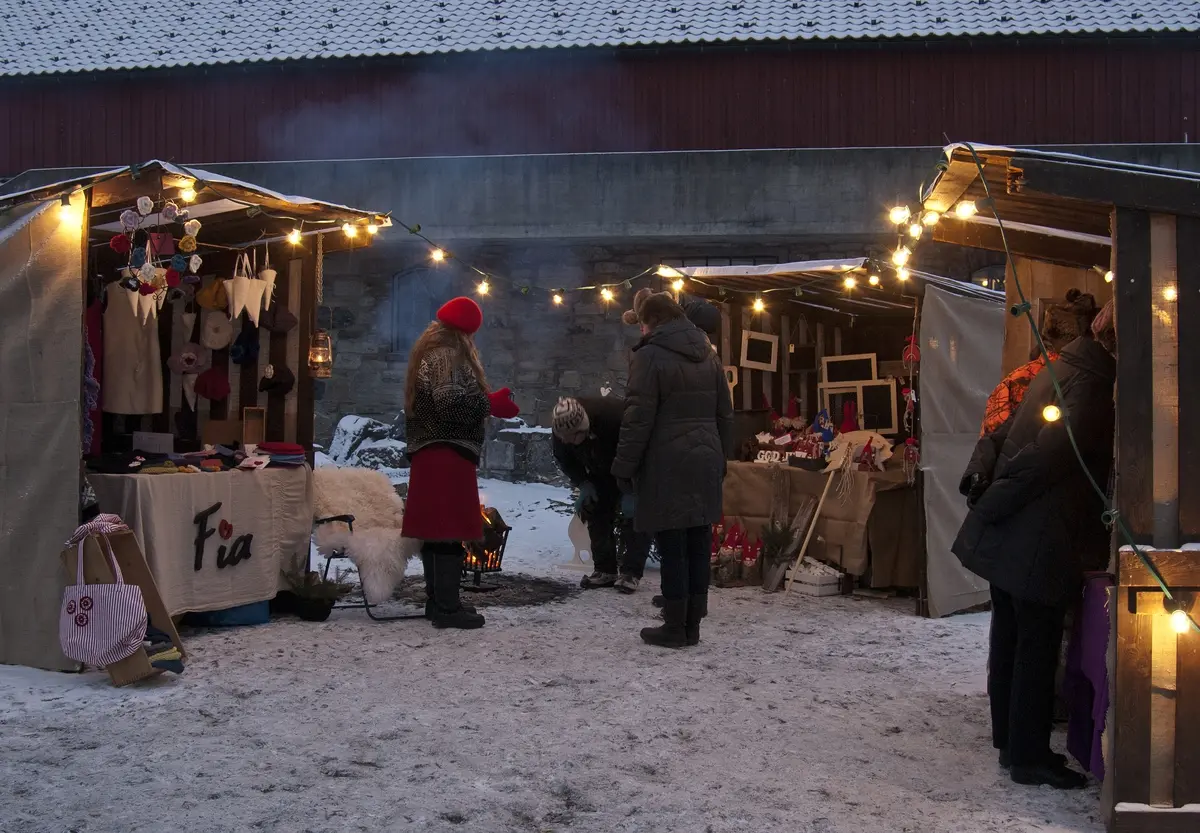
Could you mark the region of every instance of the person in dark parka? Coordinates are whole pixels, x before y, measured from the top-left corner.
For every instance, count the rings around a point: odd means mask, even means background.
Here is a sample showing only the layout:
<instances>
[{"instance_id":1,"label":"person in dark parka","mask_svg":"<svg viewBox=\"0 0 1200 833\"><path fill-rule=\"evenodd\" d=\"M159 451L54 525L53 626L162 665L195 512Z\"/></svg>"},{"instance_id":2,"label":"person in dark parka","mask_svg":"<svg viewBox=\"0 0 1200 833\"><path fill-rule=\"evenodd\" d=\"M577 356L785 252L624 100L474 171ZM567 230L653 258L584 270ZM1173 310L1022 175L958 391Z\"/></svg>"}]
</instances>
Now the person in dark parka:
<instances>
[{"instance_id":1,"label":"person in dark parka","mask_svg":"<svg viewBox=\"0 0 1200 833\"><path fill-rule=\"evenodd\" d=\"M1080 595L1085 570L1103 569L1108 562L1110 539L1102 520L1103 504L1077 461L1064 423L1069 421L1085 463L1098 484L1106 486L1113 459L1115 415L1113 397L1116 371L1111 306L1094 321L1095 337L1086 334L1067 345L1053 364L1064 397L1058 403L1049 371L1038 373L1010 420L991 435L997 454L986 488L973 502L952 548L967 569L990 582L993 608L988 677L994 744L1016 783L1067 788L1083 787L1087 780L1050 751L1055 679L1065 613ZM1056 403L1063 417L1048 422L1043 410Z\"/></svg>"},{"instance_id":2,"label":"person in dark parka","mask_svg":"<svg viewBox=\"0 0 1200 833\"><path fill-rule=\"evenodd\" d=\"M661 562L664 626L641 630L644 642L674 648L699 642L699 623L707 611L711 526L721 518L723 479L732 442L732 400L722 365L705 334L687 320L681 307L667 294L641 291L635 299L635 315L645 334L633 351L620 439L612 471L623 491L636 495L635 529L655 535Z\"/></svg>"},{"instance_id":3,"label":"person in dark parka","mask_svg":"<svg viewBox=\"0 0 1200 833\"><path fill-rule=\"evenodd\" d=\"M633 529L634 500L632 496L622 496L611 470L616 454L626 400L615 396L561 398L553 410L552 449L560 468L572 485L579 490L578 513L589 532L594 572L582 579L581 586L586 589L613 587L626 594L636 592L643 574L650 546L650 536ZM618 565L618 534L625 545L622 560Z\"/></svg>"}]
</instances>

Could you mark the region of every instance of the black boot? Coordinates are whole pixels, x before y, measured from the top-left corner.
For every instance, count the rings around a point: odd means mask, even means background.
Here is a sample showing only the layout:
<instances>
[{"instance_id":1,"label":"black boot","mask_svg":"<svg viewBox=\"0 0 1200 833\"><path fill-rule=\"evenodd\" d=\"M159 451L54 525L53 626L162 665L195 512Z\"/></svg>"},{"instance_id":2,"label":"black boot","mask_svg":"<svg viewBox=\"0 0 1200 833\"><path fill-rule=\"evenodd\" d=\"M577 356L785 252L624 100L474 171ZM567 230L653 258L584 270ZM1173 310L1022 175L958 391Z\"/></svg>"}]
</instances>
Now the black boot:
<instances>
[{"instance_id":1,"label":"black boot","mask_svg":"<svg viewBox=\"0 0 1200 833\"><path fill-rule=\"evenodd\" d=\"M436 553L431 560L434 562L434 585L435 601L432 619L433 627L440 628L473 629L481 628L485 622L484 617L462 605L460 601L460 585L463 560L463 553L461 549L453 553Z\"/></svg>"},{"instance_id":2,"label":"black boot","mask_svg":"<svg viewBox=\"0 0 1200 833\"><path fill-rule=\"evenodd\" d=\"M697 645L700 640L700 622L707 614L707 594L702 595L694 595L689 598L685 622L686 645L691 646Z\"/></svg>"},{"instance_id":3,"label":"black boot","mask_svg":"<svg viewBox=\"0 0 1200 833\"><path fill-rule=\"evenodd\" d=\"M687 599L665 599L663 610L664 625L657 627L649 627L641 630L641 639L648 644L675 649L684 647L688 644L685 629L685 622L687 615L688 603Z\"/></svg>"},{"instance_id":4,"label":"black boot","mask_svg":"<svg viewBox=\"0 0 1200 833\"><path fill-rule=\"evenodd\" d=\"M433 577L436 570L436 555L422 550L421 556L425 582L425 589L427 597L424 610L425 619L433 620L436 610L436 584ZM461 608L471 613L476 613L475 607L460 603Z\"/></svg>"},{"instance_id":5,"label":"black boot","mask_svg":"<svg viewBox=\"0 0 1200 833\"><path fill-rule=\"evenodd\" d=\"M1031 786L1049 786L1055 789L1066 790L1082 789L1087 786L1088 781L1086 776L1064 765L1054 762L1048 762L1037 765L1031 766L1011 766L1011 780L1017 784Z\"/></svg>"},{"instance_id":6,"label":"black boot","mask_svg":"<svg viewBox=\"0 0 1200 833\"><path fill-rule=\"evenodd\" d=\"M665 599L662 595L655 595L652 599L652 603L655 608L663 608Z\"/></svg>"}]
</instances>

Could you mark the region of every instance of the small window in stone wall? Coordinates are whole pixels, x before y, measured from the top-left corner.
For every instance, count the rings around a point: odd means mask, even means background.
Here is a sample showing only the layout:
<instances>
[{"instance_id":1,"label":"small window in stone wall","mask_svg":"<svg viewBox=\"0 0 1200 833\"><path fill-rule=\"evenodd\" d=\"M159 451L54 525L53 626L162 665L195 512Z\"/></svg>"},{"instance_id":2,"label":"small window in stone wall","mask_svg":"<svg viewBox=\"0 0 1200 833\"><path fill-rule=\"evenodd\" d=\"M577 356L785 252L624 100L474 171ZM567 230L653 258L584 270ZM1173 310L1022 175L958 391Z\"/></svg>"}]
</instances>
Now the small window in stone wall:
<instances>
[{"instance_id":1,"label":"small window in stone wall","mask_svg":"<svg viewBox=\"0 0 1200 833\"><path fill-rule=\"evenodd\" d=\"M444 274L428 267L418 266L398 272L392 276L390 304L390 353L407 356L416 340L434 318L438 308L455 294L452 287Z\"/></svg>"},{"instance_id":2,"label":"small window in stone wall","mask_svg":"<svg viewBox=\"0 0 1200 833\"><path fill-rule=\"evenodd\" d=\"M664 258L661 262L665 265L678 268L697 267L752 266L776 264L779 262L778 257L774 256L709 256L678 258Z\"/></svg>"}]
</instances>

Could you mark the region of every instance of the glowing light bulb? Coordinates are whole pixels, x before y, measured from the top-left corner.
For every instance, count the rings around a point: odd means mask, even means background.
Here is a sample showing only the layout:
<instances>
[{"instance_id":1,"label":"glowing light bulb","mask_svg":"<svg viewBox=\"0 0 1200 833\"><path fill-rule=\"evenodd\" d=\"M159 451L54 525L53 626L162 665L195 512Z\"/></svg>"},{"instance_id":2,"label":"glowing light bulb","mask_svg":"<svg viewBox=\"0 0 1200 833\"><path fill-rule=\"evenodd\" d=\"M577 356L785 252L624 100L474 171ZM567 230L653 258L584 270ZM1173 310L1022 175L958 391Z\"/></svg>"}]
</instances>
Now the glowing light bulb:
<instances>
[{"instance_id":1,"label":"glowing light bulb","mask_svg":"<svg viewBox=\"0 0 1200 833\"><path fill-rule=\"evenodd\" d=\"M676 269L670 266L665 265L661 265L657 268L656 273L659 277L668 278L677 278L683 275Z\"/></svg>"},{"instance_id":2,"label":"glowing light bulb","mask_svg":"<svg viewBox=\"0 0 1200 833\"><path fill-rule=\"evenodd\" d=\"M937 224L941 216L938 212L930 210L925 212L922 217L922 223L926 226L931 227Z\"/></svg>"},{"instance_id":3,"label":"glowing light bulb","mask_svg":"<svg viewBox=\"0 0 1200 833\"><path fill-rule=\"evenodd\" d=\"M611 302L614 297L612 290L606 287L601 290L601 295L602 299L606 302Z\"/></svg>"},{"instance_id":4,"label":"glowing light bulb","mask_svg":"<svg viewBox=\"0 0 1200 833\"><path fill-rule=\"evenodd\" d=\"M923 226L917 222L910 225L908 232L913 239L920 239L923 232Z\"/></svg>"},{"instance_id":5,"label":"glowing light bulb","mask_svg":"<svg viewBox=\"0 0 1200 833\"><path fill-rule=\"evenodd\" d=\"M483 280L478 284L477 289L478 294L483 295L487 295L490 291L490 285L487 280Z\"/></svg>"},{"instance_id":6,"label":"glowing light bulb","mask_svg":"<svg viewBox=\"0 0 1200 833\"><path fill-rule=\"evenodd\" d=\"M1042 413L1043 419L1047 422L1056 422L1061 418L1062 414L1061 410L1057 405L1049 404L1043 409Z\"/></svg>"},{"instance_id":7,"label":"glowing light bulb","mask_svg":"<svg viewBox=\"0 0 1200 833\"><path fill-rule=\"evenodd\" d=\"M70 204L69 197L64 196L58 209L58 215L60 222L73 222L78 221L79 217L75 207Z\"/></svg>"},{"instance_id":8,"label":"glowing light bulb","mask_svg":"<svg viewBox=\"0 0 1200 833\"><path fill-rule=\"evenodd\" d=\"M285 240L292 245L298 245L301 241L301 232L297 229L292 229L287 235Z\"/></svg>"},{"instance_id":9,"label":"glowing light bulb","mask_svg":"<svg viewBox=\"0 0 1200 833\"><path fill-rule=\"evenodd\" d=\"M756 312L761 312L765 310L765 304L761 297L755 299L753 303L753 310Z\"/></svg>"},{"instance_id":10,"label":"glowing light bulb","mask_svg":"<svg viewBox=\"0 0 1200 833\"><path fill-rule=\"evenodd\" d=\"M954 209L956 216L961 219L967 219L977 214L977 207L974 201L964 200L958 203Z\"/></svg>"},{"instance_id":11,"label":"glowing light bulb","mask_svg":"<svg viewBox=\"0 0 1200 833\"><path fill-rule=\"evenodd\" d=\"M672 287L675 292L680 292L683 290L685 283L683 279L677 279L672 283Z\"/></svg>"},{"instance_id":12,"label":"glowing light bulb","mask_svg":"<svg viewBox=\"0 0 1200 833\"><path fill-rule=\"evenodd\" d=\"M880 282L880 277L873 274L869 276L868 281L871 286L878 286Z\"/></svg>"},{"instance_id":13,"label":"glowing light bulb","mask_svg":"<svg viewBox=\"0 0 1200 833\"><path fill-rule=\"evenodd\" d=\"M855 289L857 283L856 278L849 276L843 280L844 286L847 290Z\"/></svg>"},{"instance_id":14,"label":"glowing light bulb","mask_svg":"<svg viewBox=\"0 0 1200 833\"><path fill-rule=\"evenodd\" d=\"M434 248L430 253L430 258L435 262L441 262L445 260L446 254L441 248Z\"/></svg>"},{"instance_id":15,"label":"glowing light bulb","mask_svg":"<svg viewBox=\"0 0 1200 833\"><path fill-rule=\"evenodd\" d=\"M1104 279L1106 283L1112 283L1115 276L1113 271L1110 270L1105 272Z\"/></svg>"},{"instance_id":16,"label":"glowing light bulb","mask_svg":"<svg viewBox=\"0 0 1200 833\"><path fill-rule=\"evenodd\" d=\"M1172 286L1168 286L1163 291L1163 296L1166 301L1173 302L1177 300L1178 295L1176 287Z\"/></svg>"},{"instance_id":17,"label":"glowing light bulb","mask_svg":"<svg viewBox=\"0 0 1200 833\"><path fill-rule=\"evenodd\" d=\"M353 239L357 234L357 228L349 223L343 224L342 230L347 238Z\"/></svg>"},{"instance_id":18,"label":"glowing light bulb","mask_svg":"<svg viewBox=\"0 0 1200 833\"><path fill-rule=\"evenodd\" d=\"M562 305L564 301L563 295L556 293L552 296L552 300L555 305Z\"/></svg>"},{"instance_id":19,"label":"glowing light bulb","mask_svg":"<svg viewBox=\"0 0 1200 833\"><path fill-rule=\"evenodd\" d=\"M367 231L369 235L376 235L379 231L379 226L374 223L369 223L367 226Z\"/></svg>"},{"instance_id":20,"label":"glowing light bulb","mask_svg":"<svg viewBox=\"0 0 1200 833\"><path fill-rule=\"evenodd\" d=\"M901 267L896 270L896 276L899 281L904 282L908 280L910 276L910 271L906 268Z\"/></svg>"},{"instance_id":21,"label":"glowing light bulb","mask_svg":"<svg viewBox=\"0 0 1200 833\"><path fill-rule=\"evenodd\" d=\"M1173 630L1178 634L1184 634L1188 632L1191 626L1188 614L1183 610L1177 609L1171 613L1170 619Z\"/></svg>"},{"instance_id":22,"label":"glowing light bulb","mask_svg":"<svg viewBox=\"0 0 1200 833\"><path fill-rule=\"evenodd\" d=\"M889 218L894 225L901 225L908 222L911 216L911 210L906 206L896 206L891 209L889 213Z\"/></svg>"},{"instance_id":23,"label":"glowing light bulb","mask_svg":"<svg viewBox=\"0 0 1200 833\"><path fill-rule=\"evenodd\" d=\"M186 203L192 203L196 198L197 194L193 183L183 187L180 191L179 194L180 199Z\"/></svg>"},{"instance_id":24,"label":"glowing light bulb","mask_svg":"<svg viewBox=\"0 0 1200 833\"><path fill-rule=\"evenodd\" d=\"M907 247L901 246L892 254L892 261L896 266L901 267L905 266L908 262L911 255L911 251Z\"/></svg>"}]
</instances>

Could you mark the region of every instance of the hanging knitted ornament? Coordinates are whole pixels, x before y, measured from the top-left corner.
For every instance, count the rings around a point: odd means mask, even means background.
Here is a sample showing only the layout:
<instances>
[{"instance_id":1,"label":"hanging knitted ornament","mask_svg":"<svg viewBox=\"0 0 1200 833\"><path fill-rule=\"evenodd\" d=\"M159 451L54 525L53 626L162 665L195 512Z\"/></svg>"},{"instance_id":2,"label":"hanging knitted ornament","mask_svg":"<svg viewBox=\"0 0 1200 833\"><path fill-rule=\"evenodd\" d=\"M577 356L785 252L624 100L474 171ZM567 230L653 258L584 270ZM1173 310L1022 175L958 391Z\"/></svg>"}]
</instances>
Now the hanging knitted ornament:
<instances>
[{"instance_id":1,"label":"hanging knitted ornament","mask_svg":"<svg viewBox=\"0 0 1200 833\"><path fill-rule=\"evenodd\" d=\"M148 196L140 196L137 201L137 209L140 215L145 216L149 215L153 211L154 205L153 200Z\"/></svg>"},{"instance_id":2,"label":"hanging knitted ornament","mask_svg":"<svg viewBox=\"0 0 1200 833\"><path fill-rule=\"evenodd\" d=\"M131 250L131 241L127 234L118 234L111 237L109 245L111 249L119 254L128 254Z\"/></svg>"},{"instance_id":3,"label":"hanging knitted ornament","mask_svg":"<svg viewBox=\"0 0 1200 833\"><path fill-rule=\"evenodd\" d=\"M179 208L176 203L169 201L163 207L160 213L161 218L163 222L173 222L178 218Z\"/></svg>"},{"instance_id":4,"label":"hanging knitted ornament","mask_svg":"<svg viewBox=\"0 0 1200 833\"><path fill-rule=\"evenodd\" d=\"M138 271L138 278L144 283L153 284L156 276L156 268L153 261L147 260L141 265Z\"/></svg>"},{"instance_id":5,"label":"hanging knitted ornament","mask_svg":"<svg viewBox=\"0 0 1200 833\"><path fill-rule=\"evenodd\" d=\"M140 224L140 218L137 212L131 209L127 209L120 214L120 221L123 229L130 232L138 228Z\"/></svg>"},{"instance_id":6,"label":"hanging knitted ornament","mask_svg":"<svg viewBox=\"0 0 1200 833\"><path fill-rule=\"evenodd\" d=\"M182 274L183 272L187 271L187 258L181 254L175 254L171 259L170 264L170 268Z\"/></svg>"},{"instance_id":7,"label":"hanging knitted ornament","mask_svg":"<svg viewBox=\"0 0 1200 833\"><path fill-rule=\"evenodd\" d=\"M197 247L197 241L194 235L185 235L178 243L177 248L180 252L187 253L191 253L195 251Z\"/></svg>"},{"instance_id":8,"label":"hanging knitted ornament","mask_svg":"<svg viewBox=\"0 0 1200 833\"><path fill-rule=\"evenodd\" d=\"M184 229L185 235L195 237L201 229L202 225L200 221L195 219L191 219L184 223Z\"/></svg>"},{"instance_id":9,"label":"hanging knitted ornament","mask_svg":"<svg viewBox=\"0 0 1200 833\"><path fill-rule=\"evenodd\" d=\"M202 265L203 261L199 255L192 255L188 260L188 269L193 273L198 273Z\"/></svg>"},{"instance_id":10,"label":"hanging knitted ornament","mask_svg":"<svg viewBox=\"0 0 1200 833\"><path fill-rule=\"evenodd\" d=\"M143 247L138 247L133 249L132 250L130 256L130 267L133 269L139 269L146 263L146 249Z\"/></svg>"},{"instance_id":11,"label":"hanging knitted ornament","mask_svg":"<svg viewBox=\"0 0 1200 833\"><path fill-rule=\"evenodd\" d=\"M165 273L165 280L166 286L173 288L178 287L181 282L181 274L173 268L168 268Z\"/></svg>"}]
</instances>

